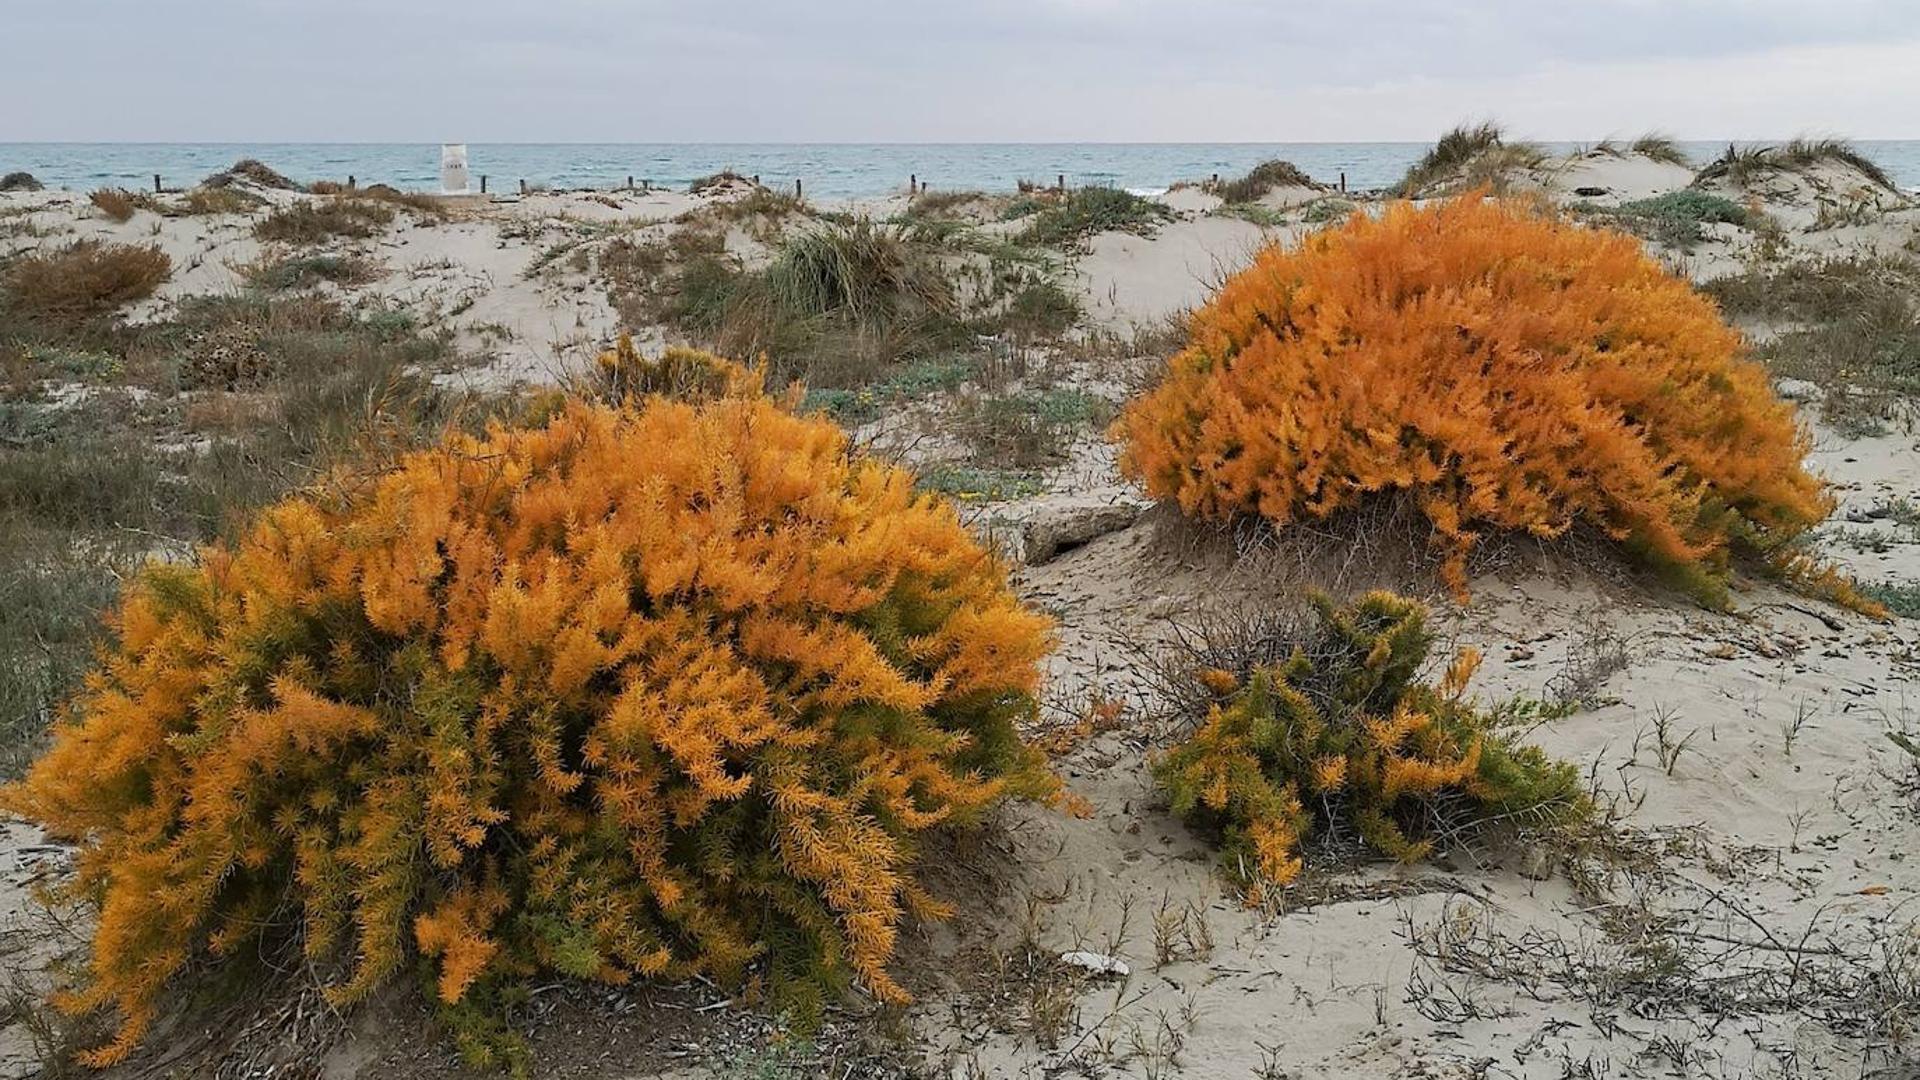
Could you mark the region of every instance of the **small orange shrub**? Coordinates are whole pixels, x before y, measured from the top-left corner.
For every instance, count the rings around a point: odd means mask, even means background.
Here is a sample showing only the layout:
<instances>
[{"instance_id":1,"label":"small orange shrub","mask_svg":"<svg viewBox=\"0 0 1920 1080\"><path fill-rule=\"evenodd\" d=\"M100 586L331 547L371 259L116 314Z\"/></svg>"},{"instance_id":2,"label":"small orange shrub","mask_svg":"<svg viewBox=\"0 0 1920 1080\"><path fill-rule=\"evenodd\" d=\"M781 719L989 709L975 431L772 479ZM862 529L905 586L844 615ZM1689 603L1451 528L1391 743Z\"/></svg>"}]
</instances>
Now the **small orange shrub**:
<instances>
[{"instance_id":1,"label":"small orange shrub","mask_svg":"<svg viewBox=\"0 0 1920 1080\"><path fill-rule=\"evenodd\" d=\"M654 397L625 410L572 402L538 430L500 428L409 456L374 481L272 506L236 547L207 549L198 568L152 567L132 586L116 619L118 642L27 779L5 791L4 805L82 843L76 887L102 902L88 980L63 1003L76 1012L116 1006L125 1023L95 1062L113 1061L135 1045L170 982L195 956L227 954L293 909L310 958L352 957L333 997L359 998L418 952L437 961L439 996L456 1003L480 982L546 971L611 980L702 971L731 978L764 952L776 991L856 976L881 999L904 997L886 969L904 913L939 914L914 877L916 834L943 822L968 822L1007 795L1050 795L1057 784L1014 729L1030 713L1049 625L1010 594L1002 567L965 532L947 504L916 494L908 473L852 452L842 431L751 394L694 404Z\"/></svg>"},{"instance_id":2,"label":"small orange shrub","mask_svg":"<svg viewBox=\"0 0 1920 1080\"><path fill-rule=\"evenodd\" d=\"M1408 492L1419 501L1448 557L1443 572L1463 592L1466 554L1489 529L1554 537L1585 521L1679 575L1706 600L1720 597L1731 553L1770 555L1824 517L1831 507L1820 483L1801 467L1809 439L1710 302L1648 258L1634 240L1473 195L1421 209L1404 203L1307 238L1297 249L1271 248L1226 284L1194 320L1191 341L1172 361L1163 383L1129 407L1116 425L1124 467L1153 493L1204 517L1254 512L1278 524L1326 516L1382 492Z\"/></svg>"}]
</instances>

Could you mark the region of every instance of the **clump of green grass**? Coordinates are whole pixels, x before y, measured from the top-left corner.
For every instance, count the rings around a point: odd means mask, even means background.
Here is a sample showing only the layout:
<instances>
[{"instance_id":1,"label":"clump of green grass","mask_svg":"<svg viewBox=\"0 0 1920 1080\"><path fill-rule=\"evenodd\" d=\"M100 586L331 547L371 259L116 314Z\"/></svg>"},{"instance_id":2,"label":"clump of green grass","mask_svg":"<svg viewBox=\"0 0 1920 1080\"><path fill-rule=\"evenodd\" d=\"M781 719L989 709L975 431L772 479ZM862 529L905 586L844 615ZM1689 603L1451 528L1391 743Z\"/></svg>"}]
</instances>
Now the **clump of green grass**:
<instances>
[{"instance_id":1,"label":"clump of green grass","mask_svg":"<svg viewBox=\"0 0 1920 1080\"><path fill-rule=\"evenodd\" d=\"M1254 203L1275 188L1288 187L1319 188L1313 179L1289 161L1271 160L1257 165L1245 176L1215 184L1209 182L1203 189L1219 197L1227 204Z\"/></svg>"},{"instance_id":2,"label":"clump of green grass","mask_svg":"<svg viewBox=\"0 0 1920 1080\"><path fill-rule=\"evenodd\" d=\"M281 207L254 224L254 236L264 241L298 244L319 244L335 238L364 239L374 236L392 224L395 214L390 207L374 201L335 197L311 202L304 201Z\"/></svg>"},{"instance_id":3,"label":"clump of green grass","mask_svg":"<svg viewBox=\"0 0 1920 1080\"><path fill-rule=\"evenodd\" d=\"M351 255L325 253L264 259L242 268L242 276L254 287L275 291L309 288L325 283L346 286L364 284L380 277L380 268L369 260Z\"/></svg>"},{"instance_id":4,"label":"clump of green grass","mask_svg":"<svg viewBox=\"0 0 1920 1080\"><path fill-rule=\"evenodd\" d=\"M1920 266L1903 258L1855 257L1772 266L1712 281L1702 287L1730 315L1788 328L1756 346L1756 356L1779 376L1804 380L1820 388L1825 416L1848 433L1869 433L1912 413L1912 401L1920 395Z\"/></svg>"},{"instance_id":5,"label":"clump of green grass","mask_svg":"<svg viewBox=\"0 0 1920 1080\"><path fill-rule=\"evenodd\" d=\"M43 190L43 184L31 173L24 171L12 171L0 177L0 192L34 192Z\"/></svg>"},{"instance_id":6,"label":"clump of green grass","mask_svg":"<svg viewBox=\"0 0 1920 1080\"><path fill-rule=\"evenodd\" d=\"M1072 246L1102 232L1127 232L1149 237L1165 222L1172 220L1173 212L1163 204L1118 188L1088 187L1075 190L1043 206L1020 236L1022 243L1051 247Z\"/></svg>"},{"instance_id":7,"label":"clump of green grass","mask_svg":"<svg viewBox=\"0 0 1920 1080\"><path fill-rule=\"evenodd\" d=\"M125 304L150 296L171 275L172 261L158 246L140 246L80 239L62 247L34 252L14 260L0 277L0 294L9 310L19 316L58 321L81 320L111 312Z\"/></svg>"},{"instance_id":8,"label":"clump of green grass","mask_svg":"<svg viewBox=\"0 0 1920 1080\"><path fill-rule=\"evenodd\" d=\"M1746 187L1773 174L1804 172L1821 164L1835 164L1858 172L1872 185L1888 191L1898 191L1897 186L1883 168L1844 140L1799 138L1777 146L1760 145L1745 147L1729 146L1724 154L1699 172L1695 180L1696 185L1721 180L1738 187Z\"/></svg>"},{"instance_id":9,"label":"clump of green grass","mask_svg":"<svg viewBox=\"0 0 1920 1080\"><path fill-rule=\"evenodd\" d=\"M1723 197L1694 189L1688 189L1628 202L1614 208L1589 208L1589 215L1648 239L1679 249L1690 250L1705 237L1704 224L1722 223L1744 226L1751 224L1752 215L1743 207Z\"/></svg>"},{"instance_id":10,"label":"clump of green grass","mask_svg":"<svg viewBox=\"0 0 1920 1080\"><path fill-rule=\"evenodd\" d=\"M1502 191L1512 172L1537 166L1545 159L1544 152L1532 143L1508 140L1503 129L1496 124L1489 122L1473 126L1459 126L1444 134L1428 152L1410 168L1395 190L1401 197L1416 198L1446 193L1451 190L1487 186Z\"/></svg>"},{"instance_id":11,"label":"clump of green grass","mask_svg":"<svg viewBox=\"0 0 1920 1080\"><path fill-rule=\"evenodd\" d=\"M933 221L965 218L959 211L987 206L991 201L983 192L969 190L946 191L915 193L902 216L907 221Z\"/></svg>"}]
</instances>

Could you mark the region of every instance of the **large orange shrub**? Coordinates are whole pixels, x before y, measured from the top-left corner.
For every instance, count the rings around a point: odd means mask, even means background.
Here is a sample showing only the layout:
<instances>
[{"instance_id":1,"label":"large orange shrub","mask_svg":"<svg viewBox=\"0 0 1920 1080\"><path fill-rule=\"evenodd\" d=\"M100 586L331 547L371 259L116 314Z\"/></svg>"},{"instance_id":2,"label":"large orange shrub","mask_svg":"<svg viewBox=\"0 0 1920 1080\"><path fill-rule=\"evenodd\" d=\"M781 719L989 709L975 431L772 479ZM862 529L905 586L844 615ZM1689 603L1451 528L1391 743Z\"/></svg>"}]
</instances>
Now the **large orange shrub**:
<instances>
[{"instance_id":1,"label":"large orange shrub","mask_svg":"<svg viewBox=\"0 0 1920 1080\"><path fill-rule=\"evenodd\" d=\"M29 777L6 792L6 804L81 842L78 883L101 902L89 977L65 1003L75 1010L118 1007L120 1038L94 1056L109 1062L133 1047L170 982L196 956L227 953L292 911L310 957L348 959L331 992L342 1001L363 995L417 952L436 961L439 996L455 1003L479 982L544 970L609 980L704 971L728 978L764 954L774 984L853 976L884 1000L904 996L886 969L903 915L941 910L915 883L915 835L942 822L967 822L1007 795L1047 795L1056 783L1014 728L1029 713L1049 625L1010 594L1002 567L973 541L946 504L916 494L906 472L855 453L831 423L795 416L756 394L694 404L655 397L621 410L573 402L539 430L500 428L410 456L373 481L272 506L234 547L208 549L197 567L153 567L132 586L117 617L118 641Z\"/></svg>"},{"instance_id":2,"label":"large orange shrub","mask_svg":"<svg viewBox=\"0 0 1920 1080\"><path fill-rule=\"evenodd\" d=\"M1422 208L1402 203L1309 237L1295 249L1271 248L1226 284L1194 320L1190 344L1172 360L1163 383L1131 405L1116 424L1124 467L1153 493L1203 517L1256 513L1278 524L1325 517L1383 492L1406 492L1418 500L1447 556L1445 574L1462 591L1466 555L1477 538L1493 530L1557 537L1579 522L1593 524L1711 597L1721 590L1730 553L1771 553L1824 517L1831 506L1819 482L1801 467L1809 439L1710 302L1652 261L1632 238L1581 226L1523 207L1471 196Z\"/></svg>"}]
</instances>

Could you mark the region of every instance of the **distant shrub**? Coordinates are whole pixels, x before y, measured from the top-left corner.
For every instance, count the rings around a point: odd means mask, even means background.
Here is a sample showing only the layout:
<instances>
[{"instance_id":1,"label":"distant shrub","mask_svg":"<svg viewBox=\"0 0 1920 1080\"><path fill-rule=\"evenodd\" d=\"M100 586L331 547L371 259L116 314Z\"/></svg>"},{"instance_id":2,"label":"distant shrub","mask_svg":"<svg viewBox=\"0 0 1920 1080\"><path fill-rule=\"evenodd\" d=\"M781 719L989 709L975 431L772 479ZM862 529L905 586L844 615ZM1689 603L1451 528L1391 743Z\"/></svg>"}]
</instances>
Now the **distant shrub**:
<instances>
[{"instance_id":1,"label":"distant shrub","mask_svg":"<svg viewBox=\"0 0 1920 1080\"><path fill-rule=\"evenodd\" d=\"M322 200L297 202L280 208L255 223L254 236L265 241L304 244L322 243L334 238L366 239L382 231L394 221L394 210L373 200L331 197Z\"/></svg>"},{"instance_id":2,"label":"distant shrub","mask_svg":"<svg viewBox=\"0 0 1920 1080\"><path fill-rule=\"evenodd\" d=\"M730 169L727 169L695 179L689 186L689 192L694 195L702 195L735 186L758 187L753 180Z\"/></svg>"},{"instance_id":3,"label":"distant shrub","mask_svg":"<svg viewBox=\"0 0 1920 1080\"><path fill-rule=\"evenodd\" d=\"M1208 669L1196 673L1214 699L1197 731L1154 762L1154 773L1177 816L1220 835L1222 863L1257 902L1267 885L1288 885L1302 869L1302 843L1329 832L1354 832L1372 851L1404 862L1424 858L1435 844L1471 838L1488 828L1542 827L1566 822L1583 813L1587 805L1575 767L1548 758L1504 728L1505 711L1477 709L1463 694L1480 657L1470 650L1459 655L1437 686L1418 681L1432 642L1421 604L1378 591L1342 607L1316 596L1317 625L1303 628L1276 662L1247 671Z\"/></svg>"},{"instance_id":4,"label":"distant shrub","mask_svg":"<svg viewBox=\"0 0 1920 1080\"><path fill-rule=\"evenodd\" d=\"M1401 196L1411 198L1450 194L1484 186L1502 189L1510 173L1536 166L1544 160L1544 153L1532 143L1508 141L1502 128L1491 122L1474 126L1459 126L1446 133L1405 175L1396 189Z\"/></svg>"},{"instance_id":5,"label":"distant shrub","mask_svg":"<svg viewBox=\"0 0 1920 1080\"><path fill-rule=\"evenodd\" d=\"M301 185L254 158L240 160L228 168L211 175L202 182L202 186L214 188L224 188L242 180L264 188L294 191L304 190Z\"/></svg>"},{"instance_id":6,"label":"distant shrub","mask_svg":"<svg viewBox=\"0 0 1920 1080\"><path fill-rule=\"evenodd\" d=\"M1272 160L1257 165L1246 176L1215 185L1210 183L1205 187L1208 192L1216 195L1229 204L1255 202L1272 190L1281 187L1296 187L1314 189L1320 187L1309 176L1292 163L1282 160Z\"/></svg>"},{"instance_id":7,"label":"distant shrub","mask_svg":"<svg viewBox=\"0 0 1920 1080\"><path fill-rule=\"evenodd\" d=\"M1311 235L1294 249L1267 249L1194 317L1190 344L1171 360L1163 383L1130 405L1116 427L1124 467L1153 493L1203 517L1257 514L1278 525L1321 518L1383 493L1404 492L1425 512L1454 590L1464 593L1467 552L1489 530L1558 537L1579 523L1594 527L1674 576L1704 602L1721 603L1732 556L1770 557L1825 517L1832 503L1803 465L1809 438L1712 305L1645 255L1635 240L1471 196L1420 209L1404 203Z\"/></svg>"},{"instance_id":8,"label":"distant shrub","mask_svg":"<svg viewBox=\"0 0 1920 1080\"><path fill-rule=\"evenodd\" d=\"M100 188L90 194L89 201L109 219L119 224L131 220L140 205L133 194L122 189Z\"/></svg>"},{"instance_id":9,"label":"distant shrub","mask_svg":"<svg viewBox=\"0 0 1920 1080\"><path fill-rule=\"evenodd\" d=\"M36 252L16 259L0 276L0 289L12 309L27 316L57 319L78 319L109 312L123 305L150 296L171 275L172 261L159 247L79 240L60 248Z\"/></svg>"},{"instance_id":10,"label":"distant shrub","mask_svg":"<svg viewBox=\"0 0 1920 1080\"><path fill-rule=\"evenodd\" d=\"M854 451L838 428L749 395L689 404L654 397L627 411L573 402L538 429L498 427L405 456L389 471L271 506L235 546L209 548L195 567L154 565L131 584L114 622L118 639L34 769L0 801L79 845L73 890L101 902L87 977L62 1003L71 1011L117 1009L122 1026L94 1063L123 1058L186 971L292 932L311 963L350 962L328 993L334 1003L361 998L419 956L432 965L439 999L454 1004L538 972L619 982L634 976L738 978L758 960L775 995L804 1007L817 988L855 977L882 1001L906 997L887 967L905 917L942 913L916 880L917 837L933 827L971 822L1009 795L1051 796L1057 784L1015 732L1033 713L1047 620L1026 610L947 503L915 494L909 474Z\"/></svg>"},{"instance_id":11,"label":"distant shrub","mask_svg":"<svg viewBox=\"0 0 1920 1080\"><path fill-rule=\"evenodd\" d=\"M1173 213L1164 204L1117 188L1089 187L1074 190L1059 198L1046 203L1035 213L1020 238L1025 243L1047 246L1067 246L1079 243L1096 234L1117 231L1147 236L1153 234L1161 224L1172 219Z\"/></svg>"},{"instance_id":12,"label":"distant shrub","mask_svg":"<svg viewBox=\"0 0 1920 1080\"><path fill-rule=\"evenodd\" d=\"M43 190L44 185L31 173L23 171L12 171L0 177L0 192L16 192L20 191L33 192Z\"/></svg>"}]
</instances>

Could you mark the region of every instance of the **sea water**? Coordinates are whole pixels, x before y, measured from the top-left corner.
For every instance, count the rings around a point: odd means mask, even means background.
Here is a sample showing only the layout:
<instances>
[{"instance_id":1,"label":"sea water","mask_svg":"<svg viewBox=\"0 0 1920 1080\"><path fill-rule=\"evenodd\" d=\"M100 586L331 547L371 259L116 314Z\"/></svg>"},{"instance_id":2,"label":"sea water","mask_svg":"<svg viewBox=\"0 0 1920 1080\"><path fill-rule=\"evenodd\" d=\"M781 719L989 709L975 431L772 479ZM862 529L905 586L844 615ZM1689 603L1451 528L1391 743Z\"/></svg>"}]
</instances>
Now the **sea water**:
<instances>
[{"instance_id":1,"label":"sea water","mask_svg":"<svg viewBox=\"0 0 1920 1080\"><path fill-rule=\"evenodd\" d=\"M515 192L520 182L556 189L620 187L630 178L657 186L684 187L694 179L726 169L758 177L769 186L788 187L798 179L809 196L831 198L875 196L905 190L911 176L938 190L1008 191L1024 180L1051 187L1062 175L1071 186L1109 185L1152 194L1180 181L1241 175L1264 160L1287 159L1323 183L1336 183L1344 173L1350 189L1369 190L1390 187L1430 146L1425 143L1226 143L812 144L468 144L469 172L475 178L486 175L492 192ZM187 187L243 158L256 158L298 181L356 179L360 184L383 183L407 190L437 190L439 182L440 144L98 143L0 143L0 174L24 169L49 186L85 191L104 186L147 188L157 173L168 188ZM1857 142L1856 147L1879 164L1905 189L1920 188L1920 140ZM1705 163L1726 150L1726 141L1693 141L1678 144L1694 161ZM1543 143L1548 152L1565 153L1580 148L1574 143Z\"/></svg>"}]
</instances>

